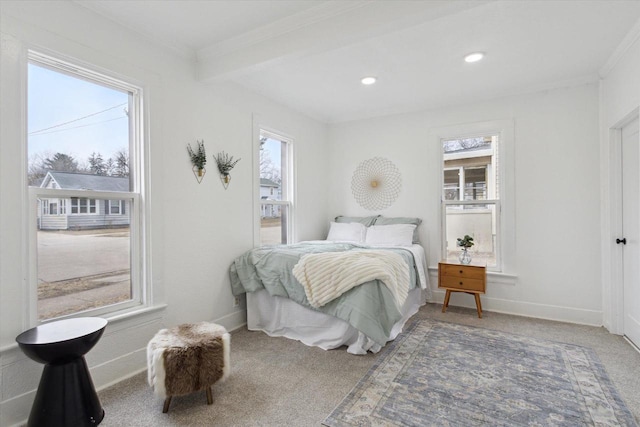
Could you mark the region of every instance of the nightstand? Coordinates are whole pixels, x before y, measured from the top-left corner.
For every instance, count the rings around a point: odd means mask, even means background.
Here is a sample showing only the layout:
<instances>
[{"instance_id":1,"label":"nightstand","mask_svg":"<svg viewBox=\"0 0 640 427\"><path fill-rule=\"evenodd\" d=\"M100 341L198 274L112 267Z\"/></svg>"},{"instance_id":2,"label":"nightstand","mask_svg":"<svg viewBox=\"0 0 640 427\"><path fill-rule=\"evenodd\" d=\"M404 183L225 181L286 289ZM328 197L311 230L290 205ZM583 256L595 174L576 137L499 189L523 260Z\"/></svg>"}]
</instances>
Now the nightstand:
<instances>
[{"instance_id":1,"label":"nightstand","mask_svg":"<svg viewBox=\"0 0 640 427\"><path fill-rule=\"evenodd\" d=\"M443 305L442 312L446 312L450 298L451 292L463 292L474 295L479 319L482 318L482 309L480 295L485 293L486 287L486 266L467 265L444 262L440 262L438 266L438 287L446 290L445 300Z\"/></svg>"}]
</instances>

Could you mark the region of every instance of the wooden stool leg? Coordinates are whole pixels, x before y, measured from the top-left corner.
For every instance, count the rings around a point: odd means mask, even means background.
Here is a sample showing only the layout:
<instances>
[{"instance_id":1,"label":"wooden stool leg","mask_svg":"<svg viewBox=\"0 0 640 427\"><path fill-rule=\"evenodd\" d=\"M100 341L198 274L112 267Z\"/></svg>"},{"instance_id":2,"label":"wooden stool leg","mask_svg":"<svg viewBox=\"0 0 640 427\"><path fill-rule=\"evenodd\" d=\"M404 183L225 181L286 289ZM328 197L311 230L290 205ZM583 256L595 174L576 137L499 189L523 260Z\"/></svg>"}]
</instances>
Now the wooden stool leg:
<instances>
[{"instance_id":1,"label":"wooden stool leg","mask_svg":"<svg viewBox=\"0 0 640 427\"><path fill-rule=\"evenodd\" d=\"M167 413L168 412L172 397L170 396L169 396L165 399L163 409L163 413Z\"/></svg>"},{"instance_id":2,"label":"wooden stool leg","mask_svg":"<svg viewBox=\"0 0 640 427\"><path fill-rule=\"evenodd\" d=\"M477 308L478 316L480 318L482 318L482 308L481 304L480 295L476 293L475 296L475 300Z\"/></svg>"},{"instance_id":3,"label":"wooden stool leg","mask_svg":"<svg viewBox=\"0 0 640 427\"><path fill-rule=\"evenodd\" d=\"M446 290L445 300L444 301L442 309L442 312L445 313L449 303L451 292L450 290Z\"/></svg>"},{"instance_id":4,"label":"wooden stool leg","mask_svg":"<svg viewBox=\"0 0 640 427\"><path fill-rule=\"evenodd\" d=\"M209 405L211 405L213 403L212 392L211 387L209 387L206 389L207 403Z\"/></svg>"}]
</instances>

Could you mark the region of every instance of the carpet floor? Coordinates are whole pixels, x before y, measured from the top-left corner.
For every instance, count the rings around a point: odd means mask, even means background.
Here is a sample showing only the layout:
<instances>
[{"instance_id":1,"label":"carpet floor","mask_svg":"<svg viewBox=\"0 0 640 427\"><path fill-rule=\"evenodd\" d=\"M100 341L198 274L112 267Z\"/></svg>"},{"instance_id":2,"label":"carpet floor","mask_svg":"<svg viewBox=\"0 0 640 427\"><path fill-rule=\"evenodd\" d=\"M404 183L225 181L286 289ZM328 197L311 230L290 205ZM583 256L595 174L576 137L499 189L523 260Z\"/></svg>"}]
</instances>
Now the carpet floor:
<instances>
[{"instance_id":1,"label":"carpet floor","mask_svg":"<svg viewBox=\"0 0 640 427\"><path fill-rule=\"evenodd\" d=\"M593 350L579 346L532 338L488 329L424 319L411 324L394 342L390 343L371 369L327 419L324 424L331 427L364 426L585 426L591 425L637 427L633 417L613 386Z\"/></svg>"},{"instance_id":2,"label":"carpet floor","mask_svg":"<svg viewBox=\"0 0 640 427\"><path fill-rule=\"evenodd\" d=\"M263 333L241 329L231 332L231 374L228 380L213 386L214 405L207 406L205 392L173 398L168 414L162 414L162 399L157 398L146 383L146 373L138 374L98 393L106 413L102 426L319 426L343 400L383 355L384 351L376 355L354 356L341 349L326 351L284 338L272 338ZM470 326L589 348L595 353L615 388L637 421L640 420L640 354L620 336L609 334L605 329L508 315L484 311L482 320L478 318L475 309L452 307L442 314L440 304L426 304L412 320L430 319Z\"/></svg>"}]
</instances>

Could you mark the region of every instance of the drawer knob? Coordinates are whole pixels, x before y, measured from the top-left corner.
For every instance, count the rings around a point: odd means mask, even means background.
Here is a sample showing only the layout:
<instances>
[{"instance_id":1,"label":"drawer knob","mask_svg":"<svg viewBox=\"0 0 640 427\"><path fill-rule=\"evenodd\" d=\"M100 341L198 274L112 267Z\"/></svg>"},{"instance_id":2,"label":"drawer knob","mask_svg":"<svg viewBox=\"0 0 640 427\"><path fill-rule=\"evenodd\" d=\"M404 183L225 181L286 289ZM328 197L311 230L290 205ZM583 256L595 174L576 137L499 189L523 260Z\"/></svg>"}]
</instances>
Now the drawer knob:
<instances>
[{"instance_id":1,"label":"drawer knob","mask_svg":"<svg viewBox=\"0 0 640 427\"><path fill-rule=\"evenodd\" d=\"M460 280L459 285L462 286L463 284L462 280L461 282Z\"/></svg>"},{"instance_id":2,"label":"drawer knob","mask_svg":"<svg viewBox=\"0 0 640 427\"><path fill-rule=\"evenodd\" d=\"M463 272L463 270L459 270L459 273L462 274Z\"/></svg>"}]
</instances>

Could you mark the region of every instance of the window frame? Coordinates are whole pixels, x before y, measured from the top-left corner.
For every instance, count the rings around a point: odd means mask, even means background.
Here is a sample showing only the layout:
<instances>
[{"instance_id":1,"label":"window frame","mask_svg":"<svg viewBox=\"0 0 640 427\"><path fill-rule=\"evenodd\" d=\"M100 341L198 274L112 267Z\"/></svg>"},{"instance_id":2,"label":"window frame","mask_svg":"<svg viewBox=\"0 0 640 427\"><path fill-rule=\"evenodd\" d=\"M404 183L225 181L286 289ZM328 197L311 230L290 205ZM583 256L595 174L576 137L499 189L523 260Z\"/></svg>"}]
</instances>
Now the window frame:
<instances>
[{"instance_id":1,"label":"window frame","mask_svg":"<svg viewBox=\"0 0 640 427\"><path fill-rule=\"evenodd\" d=\"M106 210L105 214L108 215L124 215L123 209L124 201L125 200L120 199L114 200L116 199L108 199L107 202ZM113 202L117 202L117 205L114 206L118 208L116 213L112 212L112 207L114 207Z\"/></svg>"},{"instance_id":2,"label":"window frame","mask_svg":"<svg viewBox=\"0 0 640 427\"><path fill-rule=\"evenodd\" d=\"M497 280L501 276L510 284L516 276L516 268L515 179L515 139L514 122L510 119L477 122L433 128L430 131L430 138L437 146L439 162L438 172L439 212L439 230L440 260L446 253L446 206L444 198L444 151L442 145L443 140L472 138L479 136L498 135L498 153L500 165L497 176L498 182L496 187L500 198L483 200L461 200L447 201L449 205L466 205L491 204L498 202L496 208L496 219L499 230L499 237L496 242L496 266L486 269L493 279Z\"/></svg>"},{"instance_id":3,"label":"window frame","mask_svg":"<svg viewBox=\"0 0 640 427\"><path fill-rule=\"evenodd\" d=\"M28 70L28 64L33 64L76 78L81 79L128 93L129 101L129 171L130 187L129 192L97 191L91 190L67 190L26 186L27 198L26 210L29 221L26 225L26 234L28 241L28 297L29 301L28 316L30 323L35 325L53 320L85 316L119 317L151 306L151 293L149 276L148 245L146 229L149 218L145 200L146 186L144 167L148 153L145 132L144 106L145 102L142 86L129 79L80 61L65 58L61 55L33 50L27 50L24 72L26 77ZM131 300L42 320L38 319L37 268L37 231L38 199L59 199L67 215L72 215L71 197L87 199L87 215L100 214L101 205L99 200L116 200L129 201L130 249L130 268ZM24 150L28 153L28 140L24 138ZM25 99L28 99L28 85L25 83ZM90 212L91 206L95 207L95 212ZM93 206L88 200L94 200ZM25 121L25 135L27 134Z\"/></svg>"},{"instance_id":4,"label":"window frame","mask_svg":"<svg viewBox=\"0 0 640 427\"><path fill-rule=\"evenodd\" d=\"M70 197L70 215L96 215L100 214L100 206L99 199L89 196L83 197ZM76 190L84 193L82 194L87 194L87 190ZM77 204L73 204L74 200L78 202ZM87 202L84 205L82 202L83 200ZM76 208L77 212L73 212L74 208ZM86 211L81 211L83 207Z\"/></svg>"},{"instance_id":5,"label":"window frame","mask_svg":"<svg viewBox=\"0 0 640 427\"><path fill-rule=\"evenodd\" d=\"M254 123L255 140L253 170L255 175L254 196L254 247L258 247L262 246L261 239L261 214L263 206L276 205L283 207L287 210L287 222L286 226L287 240L285 244L292 244L295 240L294 232L295 228L295 222L294 217L295 205L294 201L296 188L296 178L294 166L294 162L295 148L294 139L282 132ZM286 164L286 176L287 186L281 194L282 200L263 200L260 194L260 138L263 136L280 141L286 144L287 154L287 160L285 165L281 165L281 172L284 176ZM285 178L283 175L283 182Z\"/></svg>"}]
</instances>

